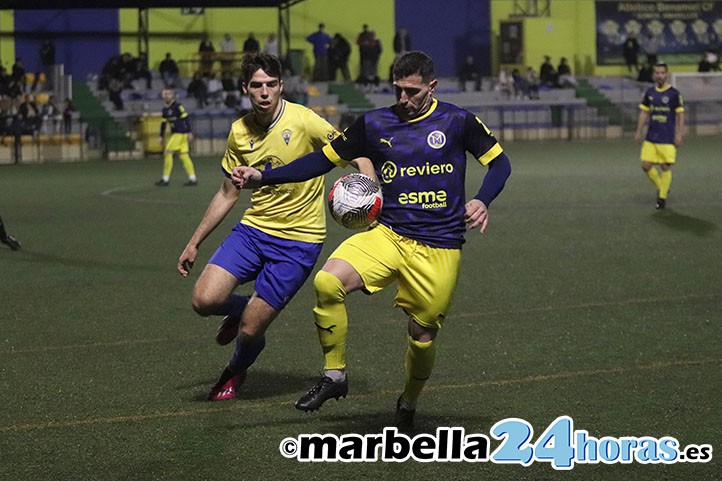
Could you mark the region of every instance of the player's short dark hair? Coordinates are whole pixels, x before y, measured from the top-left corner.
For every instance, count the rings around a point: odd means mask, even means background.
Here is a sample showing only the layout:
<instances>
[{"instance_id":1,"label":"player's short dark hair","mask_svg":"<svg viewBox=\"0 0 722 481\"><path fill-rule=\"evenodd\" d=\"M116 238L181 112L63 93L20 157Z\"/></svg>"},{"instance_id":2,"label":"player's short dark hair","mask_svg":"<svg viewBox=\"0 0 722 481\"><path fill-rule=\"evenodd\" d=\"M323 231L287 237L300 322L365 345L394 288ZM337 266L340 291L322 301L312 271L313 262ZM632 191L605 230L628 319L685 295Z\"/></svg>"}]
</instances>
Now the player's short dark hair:
<instances>
[{"instance_id":1,"label":"player's short dark hair","mask_svg":"<svg viewBox=\"0 0 722 481\"><path fill-rule=\"evenodd\" d=\"M403 54L397 58L393 65L392 72L393 79L401 79L416 74L420 75L423 82L429 82L435 78L435 68L433 60L426 54L420 51L411 51Z\"/></svg>"},{"instance_id":2,"label":"player's short dark hair","mask_svg":"<svg viewBox=\"0 0 722 481\"><path fill-rule=\"evenodd\" d=\"M261 52L244 55L241 66L241 71L243 82L247 84L257 70L261 69L267 74L272 77L277 77L280 81L282 78L282 68L280 60L276 56Z\"/></svg>"},{"instance_id":3,"label":"player's short dark hair","mask_svg":"<svg viewBox=\"0 0 722 481\"><path fill-rule=\"evenodd\" d=\"M654 67L658 67L663 68L666 70L670 70L668 69L668 65L664 62L659 62L655 64Z\"/></svg>"}]
</instances>

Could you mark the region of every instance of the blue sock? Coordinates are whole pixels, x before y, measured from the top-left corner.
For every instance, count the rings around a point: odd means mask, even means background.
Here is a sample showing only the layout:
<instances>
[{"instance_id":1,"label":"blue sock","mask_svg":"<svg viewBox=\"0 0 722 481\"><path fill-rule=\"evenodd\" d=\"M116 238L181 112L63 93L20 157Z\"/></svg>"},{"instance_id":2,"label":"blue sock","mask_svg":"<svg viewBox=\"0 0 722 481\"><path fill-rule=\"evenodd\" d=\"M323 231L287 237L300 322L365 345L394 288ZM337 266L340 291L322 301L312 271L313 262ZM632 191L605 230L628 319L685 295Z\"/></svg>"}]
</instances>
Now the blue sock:
<instances>
[{"instance_id":1,"label":"blue sock","mask_svg":"<svg viewBox=\"0 0 722 481\"><path fill-rule=\"evenodd\" d=\"M236 340L236 348L229 362L229 366L233 372L239 373L248 369L256 360L265 347L266 343L265 336L253 344L249 344L242 342L243 336L239 336Z\"/></svg>"}]
</instances>

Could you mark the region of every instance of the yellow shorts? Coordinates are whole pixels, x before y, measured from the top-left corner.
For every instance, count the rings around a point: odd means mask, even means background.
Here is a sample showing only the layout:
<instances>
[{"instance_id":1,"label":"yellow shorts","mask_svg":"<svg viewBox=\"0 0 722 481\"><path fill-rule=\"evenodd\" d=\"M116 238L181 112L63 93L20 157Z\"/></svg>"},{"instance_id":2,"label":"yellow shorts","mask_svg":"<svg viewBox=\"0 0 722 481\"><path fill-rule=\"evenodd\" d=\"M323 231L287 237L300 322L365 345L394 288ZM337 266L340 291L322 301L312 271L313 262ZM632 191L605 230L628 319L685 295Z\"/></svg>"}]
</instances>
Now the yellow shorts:
<instances>
[{"instance_id":1,"label":"yellow shorts","mask_svg":"<svg viewBox=\"0 0 722 481\"><path fill-rule=\"evenodd\" d=\"M345 240L329 257L344 260L352 265L362 278L366 290L370 293L378 292L398 279L398 287L394 304L400 307L420 325L432 328L440 328L449 308L457 282L460 266L461 250L431 247L395 233L386 226L379 225L369 230L355 235Z\"/></svg>"},{"instance_id":2,"label":"yellow shorts","mask_svg":"<svg viewBox=\"0 0 722 481\"><path fill-rule=\"evenodd\" d=\"M657 164L674 164L676 161L676 146L673 144L660 144L644 141L642 145L641 154L640 158L642 162L649 162Z\"/></svg>"},{"instance_id":3,"label":"yellow shorts","mask_svg":"<svg viewBox=\"0 0 722 481\"><path fill-rule=\"evenodd\" d=\"M165 152L170 152L189 153L188 133L172 133L165 147Z\"/></svg>"}]
</instances>

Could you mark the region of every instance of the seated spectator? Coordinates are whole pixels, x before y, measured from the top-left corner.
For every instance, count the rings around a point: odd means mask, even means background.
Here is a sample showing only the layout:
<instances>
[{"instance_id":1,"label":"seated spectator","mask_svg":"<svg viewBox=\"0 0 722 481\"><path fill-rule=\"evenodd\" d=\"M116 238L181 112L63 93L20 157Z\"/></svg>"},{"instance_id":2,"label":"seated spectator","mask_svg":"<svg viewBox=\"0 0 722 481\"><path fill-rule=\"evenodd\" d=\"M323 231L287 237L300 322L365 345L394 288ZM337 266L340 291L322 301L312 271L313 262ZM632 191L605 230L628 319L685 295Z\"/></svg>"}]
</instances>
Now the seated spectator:
<instances>
[{"instance_id":1,"label":"seated spectator","mask_svg":"<svg viewBox=\"0 0 722 481\"><path fill-rule=\"evenodd\" d=\"M189 96L195 98L199 109L203 108L207 105L208 89L206 84L200 71L195 72L191 81L188 86L187 91Z\"/></svg>"},{"instance_id":2,"label":"seated spectator","mask_svg":"<svg viewBox=\"0 0 722 481\"><path fill-rule=\"evenodd\" d=\"M525 77L529 91L529 98L534 99L539 99L539 89L540 81L539 77L535 71L532 67L528 67L526 72Z\"/></svg>"},{"instance_id":3,"label":"seated spectator","mask_svg":"<svg viewBox=\"0 0 722 481\"><path fill-rule=\"evenodd\" d=\"M560 87L576 87L578 83L576 79L573 75L570 67L566 58L563 56L560 60L560 63L557 68L558 78L558 83Z\"/></svg>"},{"instance_id":4,"label":"seated spectator","mask_svg":"<svg viewBox=\"0 0 722 481\"><path fill-rule=\"evenodd\" d=\"M511 73L514 85L514 90L516 98L520 99L525 98L530 98L529 91L529 87L525 77L521 75L520 71L516 68L514 68Z\"/></svg>"},{"instance_id":5,"label":"seated spectator","mask_svg":"<svg viewBox=\"0 0 722 481\"><path fill-rule=\"evenodd\" d=\"M15 129L23 135L32 135L36 137L39 131L42 122L42 118L39 110L36 104L31 97L32 96L26 94L18 107L17 111Z\"/></svg>"},{"instance_id":6,"label":"seated spectator","mask_svg":"<svg viewBox=\"0 0 722 481\"><path fill-rule=\"evenodd\" d=\"M62 118L62 114L56 104L54 96L50 95L47 102L43 105L41 109L42 129L43 133L48 135L55 134L60 132L60 126Z\"/></svg>"},{"instance_id":7,"label":"seated spectator","mask_svg":"<svg viewBox=\"0 0 722 481\"><path fill-rule=\"evenodd\" d=\"M159 63L159 72L164 84L165 88L173 88L180 87L180 81L179 83L180 76L179 69L174 59L171 58L171 53L166 53L165 59Z\"/></svg>"},{"instance_id":8,"label":"seated spectator","mask_svg":"<svg viewBox=\"0 0 722 481\"><path fill-rule=\"evenodd\" d=\"M215 103L217 106L223 102L224 98L223 84L220 80L218 73L212 74L207 83L207 95L208 103Z\"/></svg>"},{"instance_id":9,"label":"seated spectator","mask_svg":"<svg viewBox=\"0 0 722 481\"><path fill-rule=\"evenodd\" d=\"M496 91L501 93L507 97L511 97L515 94L514 80L512 75L506 67L503 67L499 73L498 79L496 87Z\"/></svg>"},{"instance_id":10,"label":"seated spectator","mask_svg":"<svg viewBox=\"0 0 722 481\"><path fill-rule=\"evenodd\" d=\"M461 67L459 73L459 87L461 91L466 91L466 86L467 82L474 82L474 88L477 92L481 90L481 76L473 56L468 55Z\"/></svg>"}]
</instances>

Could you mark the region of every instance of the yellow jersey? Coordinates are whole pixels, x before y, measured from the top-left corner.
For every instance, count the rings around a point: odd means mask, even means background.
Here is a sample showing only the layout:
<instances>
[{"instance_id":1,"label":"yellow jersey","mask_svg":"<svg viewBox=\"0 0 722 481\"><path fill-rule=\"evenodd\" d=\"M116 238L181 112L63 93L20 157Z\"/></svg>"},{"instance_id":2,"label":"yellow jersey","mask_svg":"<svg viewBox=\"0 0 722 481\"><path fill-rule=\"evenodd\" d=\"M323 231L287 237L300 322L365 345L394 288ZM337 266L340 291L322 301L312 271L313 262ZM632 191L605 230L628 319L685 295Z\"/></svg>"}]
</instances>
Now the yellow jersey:
<instances>
[{"instance_id":1,"label":"yellow jersey","mask_svg":"<svg viewBox=\"0 0 722 481\"><path fill-rule=\"evenodd\" d=\"M275 121L267 129L258 125L253 114L248 114L233 123L228 139L227 148L222 161L222 168L229 176L235 166L249 166L262 171L269 168L278 168L322 147L339 135L335 128L311 110L300 105L281 100L281 110ZM323 176L303 182L266 186L253 190L251 197L251 207L244 212L241 222L267 233L285 239L317 243L323 242L326 230Z\"/></svg>"}]
</instances>

